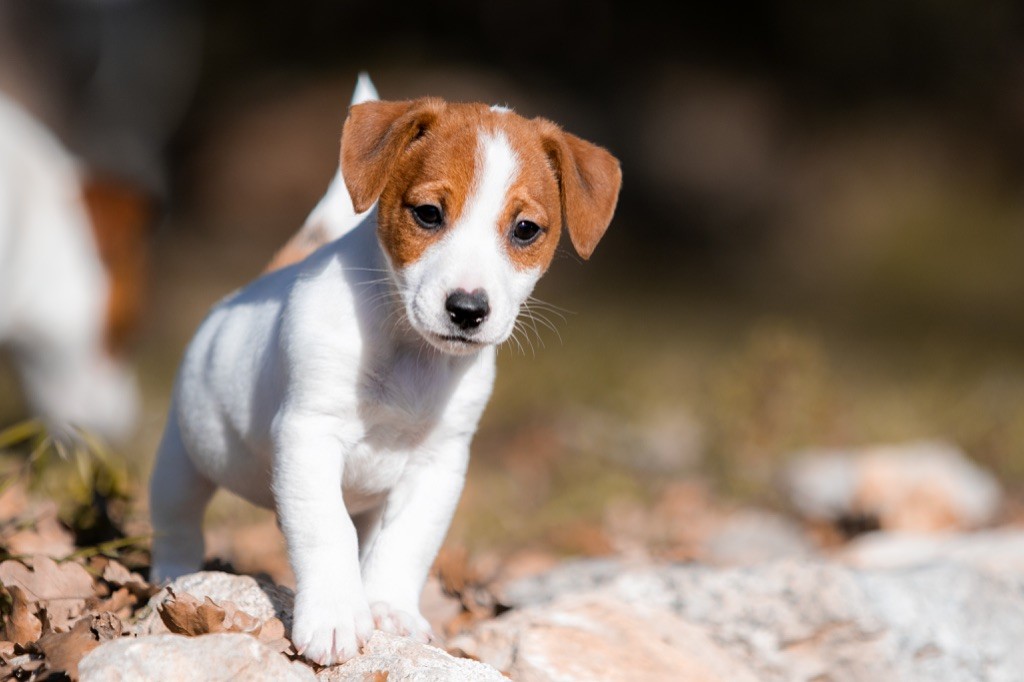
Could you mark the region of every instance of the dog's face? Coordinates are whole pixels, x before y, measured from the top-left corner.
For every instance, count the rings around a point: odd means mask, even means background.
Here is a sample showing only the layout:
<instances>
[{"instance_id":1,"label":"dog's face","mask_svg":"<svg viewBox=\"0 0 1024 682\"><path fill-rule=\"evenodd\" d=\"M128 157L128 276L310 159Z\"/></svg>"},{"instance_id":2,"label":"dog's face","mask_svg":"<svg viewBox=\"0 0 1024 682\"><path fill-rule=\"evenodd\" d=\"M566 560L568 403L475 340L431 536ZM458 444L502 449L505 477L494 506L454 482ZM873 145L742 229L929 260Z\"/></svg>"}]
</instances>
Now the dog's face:
<instances>
[{"instance_id":1,"label":"dog's face","mask_svg":"<svg viewBox=\"0 0 1024 682\"><path fill-rule=\"evenodd\" d=\"M379 239L389 261L411 326L437 349L454 354L470 353L484 345L502 343L512 334L520 308L552 260L564 224L578 253L587 259L609 225L622 179L617 160L603 149L567 133L545 119L528 120L504 109L478 104L453 104L429 98L404 102L369 102L353 106L345 124L342 142L342 171L356 210L362 212L378 202Z\"/></svg>"}]
</instances>

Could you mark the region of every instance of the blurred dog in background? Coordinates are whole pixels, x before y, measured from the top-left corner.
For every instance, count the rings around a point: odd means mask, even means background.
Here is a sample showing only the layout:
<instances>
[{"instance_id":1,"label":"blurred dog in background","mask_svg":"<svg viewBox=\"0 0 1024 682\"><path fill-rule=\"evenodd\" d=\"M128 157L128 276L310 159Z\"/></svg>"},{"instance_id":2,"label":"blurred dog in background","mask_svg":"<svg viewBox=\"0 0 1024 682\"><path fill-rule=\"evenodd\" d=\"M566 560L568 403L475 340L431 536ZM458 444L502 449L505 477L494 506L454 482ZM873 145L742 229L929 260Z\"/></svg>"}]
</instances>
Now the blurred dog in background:
<instances>
[{"instance_id":1,"label":"blurred dog in background","mask_svg":"<svg viewBox=\"0 0 1024 682\"><path fill-rule=\"evenodd\" d=\"M30 412L43 418L54 432L66 435L72 427L84 428L108 439L119 440L129 435L138 410L135 380L127 363L113 354L116 336L112 322L126 327L128 312L124 305L113 306L112 295L118 291L105 267L84 195L83 181L73 157L47 128L12 98L0 92L0 344L8 348Z\"/></svg>"},{"instance_id":2,"label":"blurred dog in background","mask_svg":"<svg viewBox=\"0 0 1024 682\"><path fill-rule=\"evenodd\" d=\"M65 432L73 425L115 441L129 435L138 407L128 359L146 307L151 239L171 198L167 149L187 110L199 71L201 20L196 0L124 0L114 3L85 3L62 0L35 0L28 2L0 2L0 343L8 349L29 410Z\"/></svg>"}]
</instances>

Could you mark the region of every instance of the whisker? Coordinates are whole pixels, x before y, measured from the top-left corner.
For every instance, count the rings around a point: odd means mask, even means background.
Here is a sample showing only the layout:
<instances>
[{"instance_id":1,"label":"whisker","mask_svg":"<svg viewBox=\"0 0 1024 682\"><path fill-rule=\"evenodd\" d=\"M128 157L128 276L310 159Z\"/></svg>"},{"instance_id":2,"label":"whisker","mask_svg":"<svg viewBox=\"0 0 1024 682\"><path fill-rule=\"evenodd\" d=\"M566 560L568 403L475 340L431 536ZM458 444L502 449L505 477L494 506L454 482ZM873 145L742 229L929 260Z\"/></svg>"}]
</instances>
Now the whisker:
<instances>
[{"instance_id":1,"label":"whisker","mask_svg":"<svg viewBox=\"0 0 1024 682\"><path fill-rule=\"evenodd\" d=\"M523 316L528 320L539 345L543 348L545 347L539 330L536 323L536 319L526 303L524 305Z\"/></svg>"},{"instance_id":2,"label":"whisker","mask_svg":"<svg viewBox=\"0 0 1024 682\"><path fill-rule=\"evenodd\" d=\"M577 314L576 312L556 305L552 303L543 300L531 295L527 297L527 301L534 306L555 314L559 314L559 316L565 319L565 315L573 315Z\"/></svg>"},{"instance_id":3,"label":"whisker","mask_svg":"<svg viewBox=\"0 0 1024 682\"><path fill-rule=\"evenodd\" d=\"M555 324L548 318L544 314L530 310L528 313L544 326L550 329L555 334L558 339L560 344L564 344L563 338L561 336L560 332Z\"/></svg>"}]
</instances>

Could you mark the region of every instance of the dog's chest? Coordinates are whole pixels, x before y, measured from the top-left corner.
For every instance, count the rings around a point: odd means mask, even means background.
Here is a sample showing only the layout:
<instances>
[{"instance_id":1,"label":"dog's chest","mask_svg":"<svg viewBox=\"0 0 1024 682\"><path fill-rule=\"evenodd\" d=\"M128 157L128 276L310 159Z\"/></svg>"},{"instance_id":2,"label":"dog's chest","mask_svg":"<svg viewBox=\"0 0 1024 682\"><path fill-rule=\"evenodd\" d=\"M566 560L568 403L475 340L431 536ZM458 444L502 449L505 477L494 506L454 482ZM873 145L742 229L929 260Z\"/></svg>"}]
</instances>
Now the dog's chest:
<instances>
[{"instance_id":1,"label":"dog's chest","mask_svg":"<svg viewBox=\"0 0 1024 682\"><path fill-rule=\"evenodd\" d=\"M375 449L400 450L417 447L448 419L459 419L459 403L465 401L473 402L474 384L471 368L462 359L441 356L428 349L415 348L394 350L382 354L362 376L358 389L358 401L361 419L364 425L367 444Z\"/></svg>"},{"instance_id":2,"label":"dog's chest","mask_svg":"<svg viewBox=\"0 0 1024 682\"><path fill-rule=\"evenodd\" d=\"M354 514L377 503L382 495L394 486L412 459L432 460L466 456L468 444L487 400L493 380L493 357L490 353L475 359L446 357L435 354L429 359L418 353L397 353L364 374L359 384L359 416L363 429L363 437L357 445L346 454L344 480L346 505Z\"/></svg>"}]
</instances>

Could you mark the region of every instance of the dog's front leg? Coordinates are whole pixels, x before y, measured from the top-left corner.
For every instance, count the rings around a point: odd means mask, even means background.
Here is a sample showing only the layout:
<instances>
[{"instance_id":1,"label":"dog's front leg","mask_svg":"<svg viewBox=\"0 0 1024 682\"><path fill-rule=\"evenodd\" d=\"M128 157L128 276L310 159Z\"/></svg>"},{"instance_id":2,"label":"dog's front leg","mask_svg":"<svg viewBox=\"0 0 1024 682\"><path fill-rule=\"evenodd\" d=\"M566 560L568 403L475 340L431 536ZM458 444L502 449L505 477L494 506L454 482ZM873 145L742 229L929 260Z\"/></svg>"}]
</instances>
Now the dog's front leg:
<instances>
[{"instance_id":1,"label":"dog's front leg","mask_svg":"<svg viewBox=\"0 0 1024 682\"><path fill-rule=\"evenodd\" d=\"M399 481L389 494L379 521L379 526L363 556L363 576L368 601L378 628L398 634L408 635L425 642L432 638L431 628L419 611L420 595L428 573L446 534L463 487L469 447L463 444L458 450L443 458L428 457L416 458L409 462Z\"/></svg>"},{"instance_id":2,"label":"dog's front leg","mask_svg":"<svg viewBox=\"0 0 1024 682\"><path fill-rule=\"evenodd\" d=\"M281 527L286 540L297 585L292 639L298 651L312 661L326 666L356 656L361 645L372 635L373 623L361 581L356 531L343 503L342 482L344 446L332 421L325 419L292 419L277 431L274 468L274 494Z\"/></svg>"}]
</instances>

